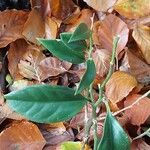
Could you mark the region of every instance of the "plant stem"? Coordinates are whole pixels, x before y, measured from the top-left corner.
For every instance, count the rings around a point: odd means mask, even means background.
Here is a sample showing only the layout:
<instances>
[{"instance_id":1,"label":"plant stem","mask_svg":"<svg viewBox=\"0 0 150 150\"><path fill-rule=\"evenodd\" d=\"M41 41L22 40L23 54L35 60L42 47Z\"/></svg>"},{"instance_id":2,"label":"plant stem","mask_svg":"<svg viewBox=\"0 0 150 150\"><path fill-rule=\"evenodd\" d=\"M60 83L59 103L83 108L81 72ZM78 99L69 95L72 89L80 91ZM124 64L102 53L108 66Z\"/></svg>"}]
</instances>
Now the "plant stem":
<instances>
[{"instance_id":1,"label":"plant stem","mask_svg":"<svg viewBox=\"0 0 150 150\"><path fill-rule=\"evenodd\" d=\"M100 106L99 105L102 101L104 89L106 84L110 78L113 72L114 62L115 64L116 52L117 46L119 39L119 38L120 37L116 36L113 41L112 58L111 56L111 59L110 64L109 71L105 79L102 83L103 84L99 85L99 94L100 92L99 98L95 104L96 107Z\"/></svg>"},{"instance_id":2,"label":"plant stem","mask_svg":"<svg viewBox=\"0 0 150 150\"><path fill-rule=\"evenodd\" d=\"M150 133L150 128L148 129L143 133L133 139L134 140L141 138L149 133Z\"/></svg>"}]
</instances>

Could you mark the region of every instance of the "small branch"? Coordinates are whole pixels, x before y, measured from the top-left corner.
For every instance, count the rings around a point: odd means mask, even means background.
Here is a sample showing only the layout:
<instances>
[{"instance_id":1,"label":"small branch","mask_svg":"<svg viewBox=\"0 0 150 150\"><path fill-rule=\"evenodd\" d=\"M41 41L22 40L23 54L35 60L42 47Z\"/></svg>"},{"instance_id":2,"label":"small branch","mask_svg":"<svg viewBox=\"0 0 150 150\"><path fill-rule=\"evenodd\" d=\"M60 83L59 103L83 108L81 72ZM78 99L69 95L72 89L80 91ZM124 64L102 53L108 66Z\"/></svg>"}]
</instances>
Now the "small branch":
<instances>
[{"instance_id":1,"label":"small branch","mask_svg":"<svg viewBox=\"0 0 150 150\"><path fill-rule=\"evenodd\" d=\"M116 36L113 41L112 58L111 56L111 59L110 64L109 71L105 79L102 83L103 84L99 85L99 94L100 92L99 98L95 104L96 107L99 106L100 102L101 103L103 96L104 89L106 84L110 78L113 72L113 68L115 63L116 53L117 46L119 39L119 38L120 37Z\"/></svg>"},{"instance_id":2,"label":"small branch","mask_svg":"<svg viewBox=\"0 0 150 150\"><path fill-rule=\"evenodd\" d=\"M135 140L141 138L149 133L150 133L150 128L145 131L145 132L134 138L132 139Z\"/></svg>"},{"instance_id":3,"label":"small branch","mask_svg":"<svg viewBox=\"0 0 150 150\"><path fill-rule=\"evenodd\" d=\"M126 110L130 109L135 105L142 99L146 97L150 94L150 90L143 95L137 99L137 100L127 107L124 108L120 110L115 112L114 114L113 112L113 116L115 116L125 111ZM97 120L100 121L101 121L105 119L107 117L101 117L101 118Z\"/></svg>"}]
</instances>

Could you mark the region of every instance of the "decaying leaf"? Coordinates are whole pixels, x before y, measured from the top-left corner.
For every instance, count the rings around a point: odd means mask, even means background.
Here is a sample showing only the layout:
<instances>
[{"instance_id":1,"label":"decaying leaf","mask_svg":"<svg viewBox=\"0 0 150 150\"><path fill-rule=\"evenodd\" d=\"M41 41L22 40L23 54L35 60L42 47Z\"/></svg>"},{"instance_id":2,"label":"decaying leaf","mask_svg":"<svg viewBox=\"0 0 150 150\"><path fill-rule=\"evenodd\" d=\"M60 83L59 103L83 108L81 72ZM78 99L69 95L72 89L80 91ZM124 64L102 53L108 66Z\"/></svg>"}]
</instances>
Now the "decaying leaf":
<instances>
[{"instance_id":1,"label":"decaying leaf","mask_svg":"<svg viewBox=\"0 0 150 150\"><path fill-rule=\"evenodd\" d=\"M62 61L61 61L57 58L52 57L48 57L44 59L39 63L39 69L38 67L40 74L41 81L42 80L44 80L49 77L56 76L67 71L71 66L72 64L68 62Z\"/></svg>"},{"instance_id":2,"label":"decaying leaf","mask_svg":"<svg viewBox=\"0 0 150 150\"><path fill-rule=\"evenodd\" d=\"M43 38L45 35L45 26L44 21L40 13L39 9L35 8L30 12L30 13L28 18L24 26L23 31L22 33L27 40L35 44L39 44L38 43L36 39L37 37L39 38Z\"/></svg>"},{"instance_id":3,"label":"decaying leaf","mask_svg":"<svg viewBox=\"0 0 150 150\"><path fill-rule=\"evenodd\" d=\"M45 20L45 38L50 39L56 39L57 33L61 23L62 22L54 18L46 17Z\"/></svg>"},{"instance_id":4,"label":"decaying leaf","mask_svg":"<svg viewBox=\"0 0 150 150\"><path fill-rule=\"evenodd\" d=\"M134 19L149 15L150 13L150 1L148 0L118 0L115 6L115 10L121 14L122 15L130 19Z\"/></svg>"},{"instance_id":5,"label":"decaying leaf","mask_svg":"<svg viewBox=\"0 0 150 150\"><path fill-rule=\"evenodd\" d=\"M106 11L115 4L116 0L84 0L86 3L94 9L98 11L104 11L105 12Z\"/></svg>"},{"instance_id":6,"label":"decaying leaf","mask_svg":"<svg viewBox=\"0 0 150 150\"><path fill-rule=\"evenodd\" d=\"M63 20L70 16L76 8L76 5L72 2L74 1L68 0L51 0L50 3L51 12L52 16L53 16L58 19Z\"/></svg>"},{"instance_id":7,"label":"decaying leaf","mask_svg":"<svg viewBox=\"0 0 150 150\"><path fill-rule=\"evenodd\" d=\"M133 30L133 31L132 35L138 45L141 50L144 57L148 64L150 64L150 27L142 25L138 26Z\"/></svg>"},{"instance_id":8,"label":"decaying leaf","mask_svg":"<svg viewBox=\"0 0 150 150\"><path fill-rule=\"evenodd\" d=\"M25 40L21 39L18 40L10 44L10 47L8 53L8 62L9 60L8 68L11 75L14 80L20 79L24 78L19 74L18 69L18 64L20 60L27 51L28 49L27 50L28 45Z\"/></svg>"},{"instance_id":9,"label":"decaying leaf","mask_svg":"<svg viewBox=\"0 0 150 150\"><path fill-rule=\"evenodd\" d=\"M0 140L1 150L2 150L23 149L21 150L26 149L31 150L35 149L38 150L42 150L42 149L46 143L46 142L36 125L32 123L25 121L21 121L23 122L18 122L13 124L8 128L7 128L2 132L0 134Z\"/></svg>"},{"instance_id":10,"label":"decaying leaf","mask_svg":"<svg viewBox=\"0 0 150 150\"><path fill-rule=\"evenodd\" d=\"M124 57L121 65L119 69L122 71L124 71L128 72L136 77L137 81L140 83L145 84L143 85L148 85L150 82L150 66L143 61L137 57L132 53L128 50L127 50Z\"/></svg>"},{"instance_id":11,"label":"decaying leaf","mask_svg":"<svg viewBox=\"0 0 150 150\"><path fill-rule=\"evenodd\" d=\"M68 25L67 26L65 31L69 32L73 32L80 23L85 23L90 29L91 25L92 21L91 23L91 17L92 17L94 12L92 10L88 9L83 9L81 12L81 16L80 14L79 18L75 19L77 20L73 22L75 23Z\"/></svg>"},{"instance_id":12,"label":"decaying leaf","mask_svg":"<svg viewBox=\"0 0 150 150\"><path fill-rule=\"evenodd\" d=\"M93 57L96 67L96 72L98 76L103 77L106 75L109 69L110 64L111 52L105 49L95 49L97 50L93 53Z\"/></svg>"},{"instance_id":13,"label":"decaying leaf","mask_svg":"<svg viewBox=\"0 0 150 150\"><path fill-rule=\"evenodd\" d=\"M133 106L132 107L132 108L125 111L125 115L127 115L129 117L130 121L133 125L137 125L139 126L145 122L148 118L150 115L150 99L146 97L142 99L139 102ZM125 107L127 107L133 103L140 97L143 95L134 94L132 95L127 97L125 101L124 102Z\"/></svg>"},{"instance_id":14,"label":"decaying leaf","mask_svg":"<svg viewBox=\"0 0 150 150\"><path fill-rule=\"evenodd\" d=\"M120 37L118 42L117 49L117 54L118 54L122 51L126 44L128 40L129 29L128 28L126 24L118 17L112 14L109 14L104 20L100 22L100 25L98 29L97 34L99 40L100 46L101 44L103 48L107 50L112 51L113 44L113 40L114 36L118 36Z\"/></svg>"},{"instance_id":15,"label":"decaying leaf","mask_svg":"<svg viewBox=\"0 0 150 150\"><path fill-rule=\"evenodd\" d=\"M25 53L23 57L20 61L18 65L19 73L24 77L30 79L34 79L39 81L39 82L41 81L40 76L40 74L38 66L42 59L43 60L45 57L42 53L37 47L33 46L29 46L28 48L29 50Z\"/></svg>"},{"instance_id":16,"label":"decaying leaf","mask_svg":"<svg viewBox=\"0 0 150 150\"><path fill-rule=\"evenodd\" d=\"M47 150L48 148L51 149L52 147L56 147L55 148L63 142L67 141L71 141L74 140L74 136L71 128L67 129L66 128L62 122L58 122L58 123L49 124L41 125L40 128L42 134L46 140L47 144L46 145Z\"/></svg>"},{"instance_id":17,"label":"decaying leaf","mask_svg":"<svg viewBox=\"0 0 150 150\"><path fill-rule=\"evenodd\" d=\"M134 88L137 86L137 82L134 76L131 75L125 72L119 71L117 71L113 73L109 81L107 82L106 87L106 95L108 99L114 103L116 103L120 101L128 95L133 89Z\"/></svg>"},{"instance_id":18,"label":"decaying leaf","mask_svg":"<svg viewBox=\"0 0 150 150\"><path fill-rule=\"evenodd\" d=\"M24 37L22 35L22 33L23 27L28 17L28 12L23 11L19 10L7 10L0 12L0 21L1 19L0 26L0 48L7 46L8 44L16 40L17 39Z\"/></svg>"},{"instance_id":19,"label":"decaying leaf","mask_svg":"<svg viewBox=\"0 0 150 150\"><path fill-rule=\"evenodd\" d=\"M131 150L149 150L150 149L150 145L148 145L145 141L141 140L137 140L133 141L131 146Z\"/></svg>"}]
</instances>

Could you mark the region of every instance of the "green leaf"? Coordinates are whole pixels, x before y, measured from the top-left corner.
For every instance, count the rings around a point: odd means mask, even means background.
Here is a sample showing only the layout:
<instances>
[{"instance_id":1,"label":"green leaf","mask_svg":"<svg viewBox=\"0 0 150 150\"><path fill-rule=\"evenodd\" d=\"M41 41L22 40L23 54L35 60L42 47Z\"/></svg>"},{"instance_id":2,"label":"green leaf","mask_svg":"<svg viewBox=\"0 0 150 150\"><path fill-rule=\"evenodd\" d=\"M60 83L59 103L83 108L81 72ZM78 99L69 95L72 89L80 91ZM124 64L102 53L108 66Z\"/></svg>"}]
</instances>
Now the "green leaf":
<instances>
[{"instance_id":1,"label":"green leaf","mask_svg":"<svg viewBox=\"0 0 150 150\"><path fill-rule=\"evenodd\" d=\"M81 150L82 148L82 146L81 142L75 142L67 141L69 142L65 142L61 144L60 149L61 150Z\"/></svg>"},{"instance_id":2,"label":"green leaf","mask_svg":"<svg viewBox=\"0 0 150 150\"><path fill-rule=\"evenodd\" d=\"M21 114L30 120L41 123L58 122L70 119L72 117L78 113L82 108L85 104L87 100L81 95L74 96L74 90L70 88L66 87L59 86L41 85L35 85L33 86L27 87L21 90L9 93L10 94L5 95L7 102L12 109L17 112Z\"/></svg>"},{"instance_id":3,"label":"green leaf","mask_svg":"<svg viewBox=\"0 0 150 150\"><path fill-rule=\"evenodd\" d=\"M70 38L72 35L72 33L64 32L65 33L61 33L60 37L62 41L62 43L63 41L65 45L74 50L79 52L83 53L83 49L84 50L87 48L85 40L81 40L79 41L68 43L70 39Z\"/></svg>"},{"instance_id":4,"label":"green leaf","mask_svg":"<svg viewBox=\"0 0 150 150\"><path fill-rule=\"evenodd\" d=\"M111 112L110 111L108 107L110 106L107 106L107 115L105 121L103 135L101 140L99 144L98 145L98 150L129 150L130 148L130 144L128 136L125 132L121 126L115 118L116 117L113 117Z\"/></svg>"},{"instance_id":5,"label":"green leaf","mask_svg":"<svg viewBox=\"0 0 150 150\"><path fill-rule=\"evenodd\" d=\"M72 63L77 64L81 63L85 61L84 54L83 52L82 54L66 46L62 41L58 40L50 40L38 38L38 41L46 48L55 56L61 59L62 60L64 60Z\"/></svg>"},{"instance_id":6,"label":"green leaf","mask_svg":"<svg viewBox=\"0 0 150 150\"><path fill-rule=\"evenodd\" d=\"M91 35L91 32L87 25L85 23L81 23L76 29L72 35L69 41L69 43L76 41L89 39Z\"/></svg>"},{"instance_id":7,"label":"green leaf","mask_svg":"<svg viewBox=\"0 0 150 150\"><path fill-rule=\"evenodd\" d=\"M96 69L94 61L92 59L88 59L86 63L87 64L87 68L85 73L82 78L77 89L76 90L75 95L80 93L86 88L90 86L90 85L93 81L95 77L96 73Z\"/></svg>"}]
</instances>

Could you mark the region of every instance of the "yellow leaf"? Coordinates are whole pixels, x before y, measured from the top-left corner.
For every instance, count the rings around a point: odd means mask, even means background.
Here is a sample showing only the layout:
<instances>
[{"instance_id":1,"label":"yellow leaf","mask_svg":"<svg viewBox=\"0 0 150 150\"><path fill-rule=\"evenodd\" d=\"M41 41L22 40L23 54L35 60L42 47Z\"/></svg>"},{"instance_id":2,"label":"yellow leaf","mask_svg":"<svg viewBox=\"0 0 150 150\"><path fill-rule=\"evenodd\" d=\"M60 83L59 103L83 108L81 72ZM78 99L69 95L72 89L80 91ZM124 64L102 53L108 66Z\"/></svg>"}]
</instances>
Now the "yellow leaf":
<instances>
[{"instance_id":1,"label":"yellow leaf","mask_svg":"<svg viewBox=\"0 0 150 150\"><path fill-rule=\"evenodd\" d=\"M115 6L115 10L122 15L130 19L134 19L149 15L150 13L150 0L118 0Z\"/></svg>"}]
</instances>

